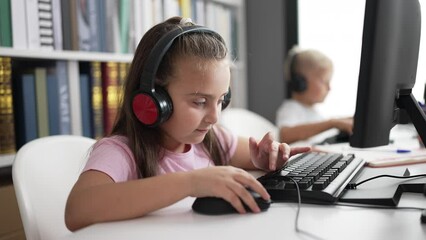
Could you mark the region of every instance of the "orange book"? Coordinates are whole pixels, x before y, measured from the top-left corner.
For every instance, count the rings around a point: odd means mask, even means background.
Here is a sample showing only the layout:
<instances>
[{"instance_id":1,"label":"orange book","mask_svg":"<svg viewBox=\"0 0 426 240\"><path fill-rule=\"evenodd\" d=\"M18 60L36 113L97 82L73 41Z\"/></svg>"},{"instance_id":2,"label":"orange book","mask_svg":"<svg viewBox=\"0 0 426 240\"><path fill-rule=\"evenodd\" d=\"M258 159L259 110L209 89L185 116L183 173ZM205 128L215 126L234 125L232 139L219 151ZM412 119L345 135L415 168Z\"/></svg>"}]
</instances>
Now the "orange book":
<instances>
[{"instance_id":1,"label":"orange book","mask_svg":"<svg viewBox=\"0 0 426 240\"><path fill-rule=\"evenodd\" d=\"M92 84L91 82L92 88L92 105L93 113L92 111L93 117L93 128L94 132L93 133L93 137L97 139L101 138L104 134L104 118L103 105L102 82L101 63L95 61L91 63L91 76Z\"/></svg>"},{"instance_id":2,"label":"orange book","mask_svg":"<svg viewBox=\"0 0 426 240\"><path fill-rule=\"evenodd\" d=\"M6 57L0 57L0 154L7 154L16 152L15 137L14 119L13 104L12 93L11 80L11 59Z\"/></svg>"},{"instance_id":3,"label":"orange book","mask_svg":"<svg viewBox=\"0 0 426 240\"><path fill-rule=\"evenodd\" d=\"M119 101L121 104L123 95L124 87L124 86L126 79L128 71L130 65L128 63L122 62L120 63L119 64L119 82L118 95Z\"/></svg>"},{"instance_id":4,"label":"orange book","mask_svg":"<svg viewBox=\"0 0 426 240\"><path fill-rule=\"evenodd\" d=\"M103 102L104 124L104 130L105 134L111 133L112 128L114 124L117 114L119 105L119 96L118 98L119 90L119 80L118 63L114 62L106 62L101 64L102 76L102 94Z\"/></svg>"}]
</instances>

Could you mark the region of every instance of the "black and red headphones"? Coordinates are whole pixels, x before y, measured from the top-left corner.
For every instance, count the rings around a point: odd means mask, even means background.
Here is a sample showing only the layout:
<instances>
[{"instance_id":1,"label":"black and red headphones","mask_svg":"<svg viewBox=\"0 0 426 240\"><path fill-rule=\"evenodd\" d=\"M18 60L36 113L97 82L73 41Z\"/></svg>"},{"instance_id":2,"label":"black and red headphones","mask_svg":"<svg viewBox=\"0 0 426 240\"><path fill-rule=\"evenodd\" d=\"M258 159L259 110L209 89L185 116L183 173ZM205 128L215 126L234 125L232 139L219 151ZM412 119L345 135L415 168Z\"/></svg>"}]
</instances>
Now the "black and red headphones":
<instances>
[{"instance_id":1,"label":"black and red headphones","mask_svg":"<svg viewBox=\"0 0 426 240\"><path fill-rule=\"evenodd\" d=\"M175 39L182 35L189 33L197 32L213 34L220 39L222 39L219 34L207 28L201 26L193 25L191 26L185 26L174 29L167 33L155 44L148 57L141 76L140 83L140 87L133 97L132 104L133 113L142 124L148 127L155 127L167 120L171 115L173 111L173 103L167 91L162 87L155 84L156 73L163 58L172 45ZM231 99L231 92L229 88L222 104L222 110L226 108L229 104Z\"/></svg>"}]
</instances>

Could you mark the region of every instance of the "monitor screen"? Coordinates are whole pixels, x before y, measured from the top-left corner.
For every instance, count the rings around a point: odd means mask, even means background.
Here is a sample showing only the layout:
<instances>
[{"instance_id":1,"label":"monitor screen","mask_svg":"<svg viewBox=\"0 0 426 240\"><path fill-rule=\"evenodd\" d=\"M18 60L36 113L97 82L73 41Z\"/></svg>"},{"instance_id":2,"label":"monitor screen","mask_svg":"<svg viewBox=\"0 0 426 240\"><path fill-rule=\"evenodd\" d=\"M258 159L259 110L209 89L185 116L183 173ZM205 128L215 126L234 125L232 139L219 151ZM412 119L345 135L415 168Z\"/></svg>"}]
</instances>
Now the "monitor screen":
<instances>
[{"instance_id":1,"label":"monitor screen","mask_svg":"<svg viewBox=\"0 0 426 240\"><path fill-rule=\"evenodd\" d=\"M401 112L405 110L425 143L426 137L426 118L418 103L414 98L411 91L415 83L419 50L421 28L421 14L418 0L366 0L362 43L361 58L354 123L353 134L350 138L350 146L363 148L379 146L389 144L390 129L398 123Z\"/></svg>"}]
</instances>

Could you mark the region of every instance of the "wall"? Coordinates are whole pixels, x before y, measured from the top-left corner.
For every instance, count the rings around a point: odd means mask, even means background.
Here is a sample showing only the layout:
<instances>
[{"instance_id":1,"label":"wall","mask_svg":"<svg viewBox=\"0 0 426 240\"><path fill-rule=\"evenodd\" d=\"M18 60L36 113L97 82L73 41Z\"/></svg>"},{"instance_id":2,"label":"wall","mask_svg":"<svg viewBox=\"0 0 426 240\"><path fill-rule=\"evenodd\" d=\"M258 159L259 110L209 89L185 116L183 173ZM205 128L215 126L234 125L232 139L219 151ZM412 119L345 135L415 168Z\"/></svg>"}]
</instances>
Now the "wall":
<instances>
[{"instance_id":1,"label":"wall","mask_svg":"<svg viewBox=\"0 0 426 240\"><path fill-rule=\"evenodd\" d=\"M285 50L284 51L285 41L284 31L285 21L283 0L270 0L266 1L250 0L246 0L247 56L248 103L248 109L258 113L274 122L275 120L275 112L281 103L285 95L285 91L282 66L283 66Z\"/></svg>"}]
</instances>

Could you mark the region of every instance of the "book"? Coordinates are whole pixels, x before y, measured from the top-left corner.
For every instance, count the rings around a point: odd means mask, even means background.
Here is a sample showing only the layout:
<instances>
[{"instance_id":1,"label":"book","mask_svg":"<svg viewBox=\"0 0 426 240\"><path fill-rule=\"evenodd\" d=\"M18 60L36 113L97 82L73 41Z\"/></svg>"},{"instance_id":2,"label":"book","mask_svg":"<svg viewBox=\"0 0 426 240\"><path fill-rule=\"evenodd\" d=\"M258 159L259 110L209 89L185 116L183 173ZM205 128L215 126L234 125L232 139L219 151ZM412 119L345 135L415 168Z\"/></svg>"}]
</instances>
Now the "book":
<instances>
[{"instance_id":1,"label":"book","mask_svg":"<svg viewBox=\"0 0 426 240\"><path fill-rule=\"evenodd\" d=\"M129 35L130 17L129 19L130 13L130 0L120 0L119 3L119 26L120 42L119 40L120 46L120 53L128 53L129 47L129 42L130 40Z\"/></svg>"},{"instance_id":2,"label":"book","mask_svg":"<svg viewBox=\"0 0 426 240\"><path fill-rule=\"evenodd\" d=\"M118 8L119 10L118 2L115 0L105 0L105 25L106 51L108 52L115 53L119 53L120 51L120 38L119 21L119 17Z\"/></svg>"},{"instance_id":3,"label":"book","mask_svg":"<svg viewBox=\"0 0 426 240\"><path fill-rule=\"evenodd\" d=\"M139 43L139 42L147 30L148 28L153 26L153 4L152 0L143 0L139 1L135 1L133 9L134 21L134 28L135 48Z\"/></svg>"},{"instance_id":4,"label":"book","mask_svg":"<svg viewBox=\"0 0 426 240\"><path fill-rule=\"evenodd\" d=\"M106 33L106 8L106 4L104 0L98 0L97 4L97 8L98 12L97 18L98 26L97 24L98 29L99 41L99 50L102 52L107 52Z\"/></svg>"},{"instance_id":5,"label":"book","mask_svg":"<svg viewBox=\"0 0 426 240\"><path fill-rule=\"evenodd\" d=\"M22 73L17 74L18 71L12 71L12 73L14 80L12 88L13 90L13 96L14 118L18 121L15 121L16 144L17 150L21 147L26 143L37 138L39 133L37 132L38 126L37 109L36 102L35 79L34 72L28 72Z\"/></svg>"},{"instance_id":6,"label":"book","mask_svg":"<svg viewBox=\"0 0 426 240\"><path fill-rule=\"evenodd\" d=\"M182 17L189 18L193 18L192 13L192 7L191 0L180 0L178 1L181 14Z\"/></svg>"},{"instance_id":7,"label":"book","mask_svg":"<svg viewBox=\"0 0 426 240\"><path fill-rule=\"evenodd\" d=\"M194 5L193 9L194 11L194 19L197 24L201 25L205 25L205 7L204 0L195 0L193 1Z\"/></svg>"},{"instance_id":8,"label":"book","mask_svg":"<svg viewBox=\"0 0 426 240\"><path fill-rule=\"evenodd\" d=\"M52 11L51 0L27 0L25 5L26 13L27 44L29 49L54 49L53 26L53 20Z\"/></svg>"},{"instance_id":9,"label":"book","mask_svg":"<svg viewBox=\"0 0 426 240\"><path fill-rule=\"evenodd\" d=\"M51 0L39 0L38 3L38 14L39 20L40 48L53 50L54 48L53 24L53 16L52 11Z\"/></svg>"},{"instance_id":10,"label":"book","mask_svg":"<svg viewBox=\"0 0 426 240\"><path fill-rule=\"evenodd\" d=\"M205 16L204 18L205 22L205 26L213 30L217 31L216 22L216 11L217 7L216 6L217 4L211 1L208 1L204 3L205 11Z\"/></svg>"},{"instance_id":11,"label":"book","mask_svg":"<svg viewBox=\"0 0 426 240\"><path fill-rule=\"evenodd\" d=\"M119 101L118 96L119 81L118 70L118 63L114 62L106 62L101 64L102 78L102 87L103 105L104 127L104 133L109 134L113 127L118 110L118 105Z\"/></svg>"},{"instance_id":12,"label":"book","mask_svg":"<svg viewBox=\"0 0 426 240\"><path fill-rule=\"evenodd\" d=\"M63 40L62 21L62 20L61 0L51 0L53 23L53 29L54 49L57 50L62 50L63 48Z\"/></svg>"},{"instance_id":13,"label":"book","mask_svg":"<svg viewBox=\"0 0 426 240\"><path fill-rule=\"evenodd\" d=\"M82 130L81 111L80 107L81 107L80 85L80 81L78 81L79 77L79 66L77 61L67 61L67 69L68 73L67 77L69 89L69 95L71 119L71 135L82 135Z\"/></svg>"},{"instance_id":14,"label":"book","mask_svg":"<svg viewBox=\"0 0 426 240\"><path fill-rule=\"evenodd\" d=\"M22 14L23 11L25 13L26 6L25 8L25 0L13 0L15 1L11 1L12 21L12 32L13 48L18 49L26 49L27 47L27 25L26 14Z\"/></svg>"},{"instance_id":15,"label":"book","mask_svg":"<svg viewBox=\"0 0 426 240\"><path fill-rule=\"evenodd\" d=\"M232 59L239 59L239 43L238 45L239 39L238 33L239 31L238 20L235 12L231 11L231 24L230 26L231 30L231 34L230 51Z\"/></svg>"},{"instance_id":16,"label":"book","mask_svg":"<svg viewBox=\"0 0 426 240\"><path fill-rule=\"evenodd\" d=\"M365 165L373 168L397 166L421 163L426 163L426 150L416 138L406 138L401 134L412 134L410 131L395 129L403 140L403 141L398 140L396 143L378 147L366 148L358 148L352 147L347 143L341 143L325 145L315 145L311 150L316 151L332 153L353 154L356 156L365 160Z\"/></svg>"},{"instance_id":17,"label":"book","mask_svg":"<svg viewBox=\"0 0 426 240\"><path fill-rule=\"evenodd\" d=\"M71 117L69 99L69 89L68 85L67 76L66 61L57 61L54 66L48 68L47 75L47 93L48 105L49 127L49 134L52 135L62 134L63 135L71 134Z\"/></svg>"},{"instance_id":18,"label":"book","mask_svg":"<svg viewBox=\"0 0 426 240\"><path fill-rule=\"evenodd\" d=\"M11 9L11 5L10 0L1 0L0 3L0 46L8 47L12 47L12 38Z\"/></svg>"},{"instance_id":19,"label":"book","mask_svg":"<svg viewBox=\"0 0 426 240\"><path fill-rule=\"evenodd\" d=\"M129 22L128 36L127 53L134 53L136 49L139 39L136 39L135 34L136 30L135 27L135 13L134 8L135 10L136 1L129 1L129 12L128 16Z\"/></svg>"},{"instance_id":20,"label":"book","mask_svg":"<svg viewBox=\"0 0 426 240\"><path fill-rule=\"evenodd\" d=\"M12 2L11 0L12 30L13 48L18 49L25 49L28 47L27 44L27 25L26 18L22 16L26 16L26 11L25 0L13 0Z\"/></svg>"},{"instance_id":21,"label":"book","mask_svg":"<svg viewBox=\"0 0 426 240\"><path fill-rule=\"evenodd\" d=\"M72 50L71 25L70 7L71 1L62 1L61 4L61 10L62 34L63 44L62 46L63 50Z\"/></svg>"},{"instance_id":22,"label":"book","mask_svg":"<svg viewBox=\"0 0 426 240\"><path fill-rule=\"evenodd\" d=\"M92 133L93 124L92 117L91 94L91 85L90 81L89 74L84 72L81 72L79 77L80 83L81 108L82 128L82 132L83 136L93 138Z\"/></svg>"},{"instance_id":23,"label":"book","mask_svg":"<svg viewBox=\"0 0 426 240\"><path fill-rule=\"evenodd\" d=\"M101 39L103 40L100 23L99 2L99 0L93 0L87 2L88 20L89 25L89 29L90 43L89 41L90 48L89 46L90 51L100 52L101 50L101 42L100 44Z\"/></svg>"},{"instance_id":24,"label":"book","mask_svg":"<svg viewBox=\"0 0 426 240\"><path fill-rule=\"evenodd\" d=\"M47 72L46 80L47 94L48 111L49 125L49 134L52 135L56 135L60 134L59 119L59 101L58 80L56 77L55 69L49 68Z\"/></svg>"},{"instance_id":25,"label":"book","mask_svg":"<svg viewBox=\"0 0 426 240\"><path fill-rule=\"evenodd\" d=\"M120 106L121 104L124 92L124 86L126 79L128 71L130 65L129 64L124 62L120 62L119 64L118 62L118 79L119 77L118 84L118 91L117 96L118 94L118 100Z\"/></svg>"},{"instance_id":26,"label":"book","mask_svg":"<svg viewBox=\"0 0 426 240\"><path fill-rule=\"evenodd\" d=\"M153 9L152 11L154 24L157 24L163 21L164 20L163 5L163 0L152 0L153 2Z\"/></svg>"},{"instance_id":27,"label":"book","mask_svg":"<svg viewBox=\"0 0 426 240\"><path fill-rule=\"evenodd\" d=\"M49 122L48 111L47 88L47 69L43 67L37 67L34 69L35 77L36 101L37 110L38 136L40 137L49 136Z\"/></svg>"},{"instance_id":28,"label":"book","mask_svg":"<svg viewBox=\"0 0 426 240\"><path fill-rule=\"evenodd\" d=\"M168 19L168 18L176 16L180 16L180 10L178 0L163 0L163 9L164 19Z\"/></svg>"},{"instance_id":29,"label":"book","mask_svg":"<svg viewBox=\"0 0 426 240\"><path fill-rule=\"evenodd\" d=\"M78 34L79 34L78 26L77 7L77 1L69 1L69 10L68 8L70 20L70 24L71 32L70 30L71 36L71 50L79 51L79 38Z\"/></svg>"},{"instance_id":30,"label":"book","mask_svg":"<svg viewBox=\"0 0 426 240\"><path fill-rule=\"evenodd\" d=\"M96 61L90 63L91 85L92 89L91 90L92 97L91 98L92 102L91 106L92 106L92 111L93 126L94 124L93 131L93 137L97 139L101 138L104 134L104 120L103 103L102 82L102 78L101 63Z\"/></svg>"},{"instance_id":31,"label":"book","mask_svg":"<svg viewBox=\"0 0 426 240\"><path fill-rule=\"evenodd\" d=\"M412 154L393 157L380 158L372 160L366 163L367 166L375 168L380 167L387 167L405 165L413 164L426 163L426 150L422 149L424 150L419 150L416 152Z\"/></svg>"},{"instance_id":32,"label":"book","mask_svg":"<svg viewBox=\"0 0 426 240\"><path fill-rule=\"evenodd\" d=\"M16 150L15 140L14 117L12 91L11 63L11 59L7 57L0 57L0 154L7 154L14 153Z\"/></svg>"},{"instance_id":33,"label":"book","mask_svg":"<svg viewBox=\"0 0 426 240\"><path fill-rule=\"evenodd\" d=\"M74 1L75 5L76 3L76 9L78 36L78 42L79 50L84 51L90 51L90 41L91 43L90 34L90 29L88 5L88 1L80 0Z\"/></svg>"},{"instance_id":34,"label":"book","mask_svg":"<svg viewBox=\"0 0 426 240\"><path fill-rule=\"evenodd\" d=\"M71 116L70 97L70 93L68 79L68 69L66 61L56 61L55 71L56 75L56 78L58 82L58 88L59 118L59 124L60 134L67 135L72 133L71 126Z\"/></svg>"}]
</instances>

